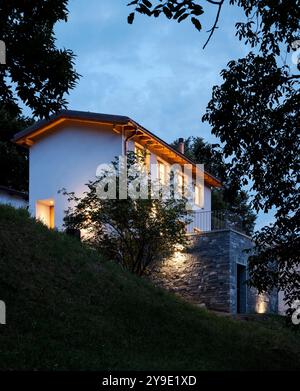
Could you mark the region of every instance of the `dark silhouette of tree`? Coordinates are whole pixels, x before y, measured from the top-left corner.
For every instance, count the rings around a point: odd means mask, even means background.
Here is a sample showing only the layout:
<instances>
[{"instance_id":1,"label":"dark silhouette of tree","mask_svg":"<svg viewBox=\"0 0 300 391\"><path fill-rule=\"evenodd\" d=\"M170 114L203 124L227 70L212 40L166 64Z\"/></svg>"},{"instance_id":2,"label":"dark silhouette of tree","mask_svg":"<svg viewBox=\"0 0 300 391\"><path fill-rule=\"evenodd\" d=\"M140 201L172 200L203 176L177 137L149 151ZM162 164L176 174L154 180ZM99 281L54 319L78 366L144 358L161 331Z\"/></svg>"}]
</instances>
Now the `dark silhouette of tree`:
<instances>
[{"instance_id":1,"label":"dark silhouette of tree","mask_svg":"<svg viewBox=\"0 0 300 391\"><path fill-rule=\"evenodd\" d=\"M28 160L27 151L20 147L14 145L9 141L15 133L29 125L34 121L22 116L22 108L25 106L31 110L34 118L47 118L50 114L65 108L67 103L65 97L75 85L79 75L75 72L73 64L75 55L68 49L60 49L55 46L54 25L60 21L67 21L67 0L24 1L20 0L0 1L0 40L5 41L6 51L6 64L0 64L0 163L1 167L0 184L20 190L28 191Z\"/></svg>"},{"instance_id":2,"label":"dark silhouette of tree","mask_svg":"<svg viewBox=\"0 0 300 391\"><path fill-rule=\"evenodd\" d=\"M220 19L220 15L223 7L228 5L238 7L242 9L247 19L247 22L240 22L236 24L237 34L240 40L243 39L253 47L257 46L262 51L271 50L278 56L281 50L281 43L289 45L299 38L300 0L230 0L228 1L222 0L135 0L128 3L128 6L134 7L134 11L128 16L128 23L133 23L136 12L151 17L158 17L162 15L179 23L186 20L190 21L198 31L202 30L201 18L205 11L205 6L213 7L217 10L214 22L208 32L208 37L203 47L204 49L212 37L215 30L219 28L218 24Z\"/></svg>"},{"instance_id":3,"label":"dark silhouette of tree","mask_svg":"<svg viewBox=\"0 0 300 391\"><path fill-rule=\"evenodd\" d=\"M14 144L10 141L15 133L22 130L33 123L32 119L20 115L14 116L5 110L0 108L0 162L1 166L0 175L0 185L8 187L17 190L27 192L28 188L29 170L28 153L27 149Z\"/></svg>"},{"instance_id":4,"label":"dark silhouette of tree","mask_svg":"<svg viewBox=\"0 0 300 391\"><path fill-rule=\"evenodd\" d=\"M78 75L73 68L74 55L69 49L60 49L55 46L54 25L60 21L67 21L67 0L24 1L20 0L12 0L8 1L0 0L0 39L6 43L6 64L0 65L0 99L1 107L6 109L10 113L16 116L21 114L20 101L32 110L34 116L42 118L60 110L66 106L65 95L75 86Z\"/></svg>"},{"instance_id":5,"label":"dark silhouette of tree","mask_svg":"<svg viewBox=\"0 0 300 391\"><path fill-rule=\"evenodd\" d=\"M230 62L227 70L222 72L224 82L221 87L215 87L204 118L210 122L214 134L219 136L224 145L224 155L232 158L230 173L244 184L252 183L252 189L255 193L252 204L255 209L267 212L275 206L276 210L275 216L276 221L272 226L264 227L261 232L254 234L258 254L250 258L251 282L261 291L276 287L285 291L288 305L299 298L300 290L299 262L299 244L300 214L299 177L300 168L299 109L300 97L294 79L290 78L287 67L279 68L273 55L259 56L250 53L246 58ZM270 264L270 260L276 261L276 266ZM226 115L226 122L221 118Z\"/></svg>"},{"instance_id":6,"label":"dark silhouette of tree","mask_svg":"<svg viewBox=\"0 0 300 391\"><path fill-rule=\"evenodd\" d=\"M290 305L300 298L300 242L299 238L300 222L300 210L299 180L300 164L299 116L300 98L299 94L300 64L296 51L300 46L300 0L294 0L232 0L228 2L215 0L197 1L187 0L149 1L140 0L129 3L135 7L135 12L157 17L161 14L179 22L190 17L197 30L201 30L201 16L204 11L203 4L217 7L216 20L210 31L208 41L218 26L219 16L223 5L240 7L244 12L246 20L236 24L236 36L252 50L245 58L229 62L228 67L221 72L223 84L213 88L212 98L202 119L210 123L214 135L218 136L223 146L224 158L231 158L230 177L245 185L249 184L254 192L252 205L255 210L267 212L275 208L275 223L265 227L254 235L256 246L256 255L250 258L250 282L261 292L276 288L284 291L286 303ZM295 65L287 66L287 56L291 57L293 52ZM135 15L131 15L128 22L132 22Z\"/></svg>"}]
</instances>

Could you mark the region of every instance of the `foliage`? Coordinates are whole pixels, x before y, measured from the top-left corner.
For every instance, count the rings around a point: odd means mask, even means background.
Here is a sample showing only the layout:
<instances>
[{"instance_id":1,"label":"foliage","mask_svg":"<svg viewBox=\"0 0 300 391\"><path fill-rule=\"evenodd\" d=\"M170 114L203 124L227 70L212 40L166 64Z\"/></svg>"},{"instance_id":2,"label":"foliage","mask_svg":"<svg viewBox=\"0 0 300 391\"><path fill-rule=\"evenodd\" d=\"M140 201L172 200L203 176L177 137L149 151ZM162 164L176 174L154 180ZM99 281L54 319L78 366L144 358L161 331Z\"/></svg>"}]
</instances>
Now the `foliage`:
<instances>
[{"instance_id":1,"label":"foliage","mask_svg":"<svg viewBox=\"0 0 300 391\"><path fill-rule=\"evenodd\" d=\"M60 21L67 21L67 0L24 1L20 0L0 0L0 39L6 43L6 64L0 66L0 106L15 117L21 114L21 102L30 109L35 117L48 117L50 113L57 112L66 106L66 101L64 97L75 85L79 75L75 71L73 66L74 60L74 55L69 49L59 49L55 46L54 25Z\"/></svg>"},{"instance_id":2,"label":"foliage","mask_svg":"<svg viewBox=\"0 0 300 391\"><path fill-rule=\"evenodd\" d=\"M74 87L79 76L74 69L74 55L70 50L57 48L55 44L54 27L58 21L67 21L67 0L24 1L18 0L5 1L0 0L0 39L4 41L6 46L6 64L0 64L0 163L1 167L0 184L19 190L28 191L28 154L26 150L18 146L13 145L10 141L14 134L32 124L33 120L22 116L24 106L31 110L34 117L47 118L50 114L58 111L66 107L65 95Z\"/></svg>"},{"instance_id":3,"label":"foliage","mask_svg":"<svg viewBox=\"0 0 300 391\"><path fill-rule=\"evenodd\" d=\"M13 189L27 192L28 190L29 169L28 158L28 153L27 149L14 144L10 141L15 133L22 130L33 123L32 119L19 115L15 116L8 112L2 107L0 110L0 164L1 168L0 175L0 185L8 187Z\"/></svg>"},{"instance_id":4,"label":"foliage","mask_svg":"<svg viewBox=\"0 0 300 391\"><path fill-rule=\"evenodd\" d=\"M16 114L13 114L8 111L2 106L0 108L0 141L10 141L16 133L33 124L34 121L31 118Z\"/></svg>"},{"instance_id":5,"label":"foliage","mask_svg":"<svg viewBox=\"0 0 300 391\"><path fill-rule=\"evenodd\" d=\"M189 137L184 140L184 153L186 157L199 164L204 164L205 170L209 172L213 175L223 180L225 179L226 173L227 168L223 158L222 153L218 149L218 144L210 144L206 142L200 137ZM179 139L176 139L171 145L176 149L178 149Z\"/></svg>"},{"instance_id":6,"label":"foliage","mask_svg":"<svg viewBox=\"0 0 300 391\"><path fill-rule=\"evenodd\" d=\"M299 0L288 0L284 1L276 0L229 0L228 5L239 7L243 10L248 21L236 23L237 35L240 39L245 39L252 47L259 46L259 49L263 52L270 50L279 56L281 43L289 45L299 37L300 4ZM213 25L208 31L209 35L204 47L205 47L218 27L219 18L223 6L227 4L224 0L155 0L151 1L145 0L134 0L127 5L134 7L134 11L128 16L128 22L132 23L136 12L149 16L159 17L160 15L164 15L169 19L175 20L179 23L185 20L190 20L198 31L202 31L201 17L205 12L204 5L216 8L216 16Z\"/></svg>"},{"instance_id":7,"label":"foliage","mask_svg":"<svg viewBox=\"0 0 300 391\"><path fill-rule=\"evenodd\" d=\"M197 16L203 14L203 7L194 1L190 0L185 0L179 3L175 0L161 1L155 6L148 0L134 0L129 3L128 6L135 5L135 11L148 16L152 16L157 17L161 14L163 14L169 19L176 19L179 23L189 17L191 21L200 32L201 28L201 25ZM134 12L129 15L128 20L129 23L132 23L134 19Z\"/></svg>"},{"instance_id":8,"label":"foliage","mask_svg":"<svg viewBox=\"0 0 300 391\"><path fill-rule=\"evenodd\" d=\"M273 54L261 56L250 53L246 58L230 62L227 69L222 72L224 82L222 86L214 88L212 99L203 118L211 123L213 132L224 144L223 150L226 157L232 157L231 174L246 185L250 182L254 195L252 204L256 211L262 210L266 213L275 207L275 223L271 226L265 227L253 237L256 243L257 255L250 258L250 271L251 283L261 291L277 288L285 291L286 300L289 305L300 296L299 253L299 212L299 177L300 167L299 108L300 98L295 79L290 76L288 66L279 67Z\"/></svg>"},{"instance_id":9,"label":"foliage","mask_svg":"<svg viewBox=\"0 0 300 391\"><path fill-rule=\"evenodd\" d=\"M242 189L240 181L235 181L229 174L229 164L225 162L223 153L220 149L218 144L211 144L207 143L200 137L190 137L185 140L185 155L196 163L203 164L206 170L215 176L222 180L223 187L220 189L212 189L212 210L225 210L233 213L233 214L241 219L242 227L245 233L249 235L252 235L254 228L256 216L251 207L247 191L243 190ZM177 148L179 142L179 138L172 143L173 147Z\"/></svg>"},{"instance_id":10,"label":"foliage","mask_svg":"<svg viewBox=\"0 0 300 391\"><path fill-rule=\"evenodd\" d=\"M28 154L26 150L9 142L0 141L0 162L1 166L0 177L0 184L7 187L12 189L21 191L28 192L29 165L28 162Z\"/></svg>"},{"instance_id":11,"label":"foliage","mask_svg":"<svg viewBox=\"0 0 300 391\"><path fill-rule=\"evenodd\" d=\"M135 16L135 12L137 12L149 16L160 17L158 16L163 15L170 19L176 20L179 23L187 19L191 22L198 31L202 31L202 25L200 21L200 16L204 13L204 9L202 5L200 5L198 1L190 0L184 0L180 1L176 0L156 0L155 2L151 2L147 0L133 0L128 5L134 7L134 12L130 13L128 17L128 23L132 24ZM206 2L218 7L216 21L214 25L211 30L212 34L216 27L216 26L224 0L217 1L211 0L206 0ZM211 35L210 33L208 40L210 39Z\"/></svg>"},{"instance_id":12,"label":"foliage","mask_svg":"<svg viewBox=\"0 0 300 391\"><path fill-rule=\"evenodd\" d=\"M185 224L189 221L185 198L177 199L174 195L169 198L163 196L162 192L156 199L152 197L150 187L146 191L146 199L135 199L128 193L127 199L119 199L122 183L119 172L119 162L117 158L113 163L113 172L105 169L97 180L88 184L88 190L82 198L76 197L74 193L66 193L71 201L75 201L76 205L68 211L65 224L67 228L84 230L86 234L85 240L110 259L114 260L135 274L142 275L155 261L159 261L173 253L178 245L184 245L186 241ZM130 171L134 168L139 169L143 164L140 157L136 157L133 153L129 153L126 164L128 172L127 190L132 186L136 186L137 174ZM98 196L98 188L102 186L113 187L114 180L116 180L116 199L104 199ZM147 179L143 186L148 186Z\"/></svg>"},{"instance_id":13,"label":"foliage","mask_svg":"<svg viewBox=\"0 0 300 391\"><path fill-rule=\"evenodd\" d=\"M138 278L111 262L107 262L96 252L88 249L79 242L62 233L51 230L30 218L24 211L0 205L0 300L5 301L7 310L7 324L0 329L1 370L148 370L283 370L300 369L300 349L299 336L287 329L279 318L260 316L246 322L219 316L181 301L173 295L156 288L143 278Z\"/></svg>"},{"instance_id":14,"label":"foliage","mask_svg":"<svg viewBox=\"0 0 300 391\"><path fill-rule=\"evenodd\" d=\"M224 147L224 156L233 159L229 176L245 185L249 184L255 194L252 205L257 212L275 210L275 223L264 228L253 237L256 243L256 255L250 258L250 282L261 291L270 291L275 287L284 291L287 304L291 304L300 297L299 222L299 174L300 170L299 143L299 111L300 95L299 91L300 63L297 53L300 45L300 0L279 1L269 0L230 0L228 5L241 7L247 20L236 23L236 36L253 50L244 58L229 62L227 69L222 70L223 84L215 87L205 115L203 119L211 124L213 134L219 137ZM165 7L177 7L177 12L182 8L192 11L195 2L188 0L181 2L169 0L164 2ZM210 32L209 39L217 27L219 13L225 1L206 1L219 8L214 25ZM288 53L292 57L293 50L295 65L287 66ZM136 11L152 15L144 11L137 8ZM146 6L151 9L150 1ZM176 19L173 13L170 18ZM163 2L158 0L154 4Z\"/></svg>"}]
</instances>

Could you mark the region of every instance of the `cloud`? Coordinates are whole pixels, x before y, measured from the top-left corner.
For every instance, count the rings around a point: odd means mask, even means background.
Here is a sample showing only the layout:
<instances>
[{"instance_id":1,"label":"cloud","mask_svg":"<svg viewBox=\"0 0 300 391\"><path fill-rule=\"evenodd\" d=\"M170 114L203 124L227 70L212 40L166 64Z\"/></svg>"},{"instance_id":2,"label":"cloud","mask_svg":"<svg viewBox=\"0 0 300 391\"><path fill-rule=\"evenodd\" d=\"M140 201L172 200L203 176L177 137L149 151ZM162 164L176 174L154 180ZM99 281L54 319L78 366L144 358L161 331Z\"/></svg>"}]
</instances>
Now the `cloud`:
<instances>
[{"instance_id":1,"label":"cloud","mask_svg":"<svg viewBox=\"0 0 300 391\"><path fill-rule=\"evenodd\" d=\"M208 124L201 123L201 119L211 95L212 87L221 83L220 72L226 65L229 60L245 56L247 49L235 36L235 22L244 17L237 7L224 7L218 28L206 49L201 49L207 37L206 31L212 26L216 11L210 6L203 21L203 32L197 32L190 22L179 24L163 18L153 19L138 14L133 25L127 25L127 16L130 10L126 5L126 0L91 0L87 2L80 2L73 0L69 4L70 15L68 23L57 24L56 31L59 45L70 48L77 54L76 67L82 78L69 97L70 107L74 109L128 115L170 143L177 137L202 136L208 141L214 142L215 138L210 132ZM260 225L265 217L259 220Z\"/></svg>"},{"instance_id":2,"label":"cloud","mask_svg":"<svg viewBox=\"0 0 300 391\"><path fill-rule=\"evenodd\" d=\"M70 14L69 21L65 24L60 24L57 28L58 41L60 45L72 48L77 55L76 67L82 78L77 87L70 95L70 107L83 110L125 114L132 117L168 141L180 136L200 135L209 140L213 139L206 124L202 124L200 120L211 95L212 86L220 82L219 72L231 58L243 53L233 36L233 23L223 21L220 30L225 31L224 37L218 30L206 51L201 50L207 34L197 32L190 23L180 24L162 18L151 19L138 15L133 25L128 25L126 20L129 10L124 0L104 0L100 1L94 0L86 3L71 1L69 6ZM207 19L207 28L214 14L210 7Z\"/></svg>"}]
</instances>

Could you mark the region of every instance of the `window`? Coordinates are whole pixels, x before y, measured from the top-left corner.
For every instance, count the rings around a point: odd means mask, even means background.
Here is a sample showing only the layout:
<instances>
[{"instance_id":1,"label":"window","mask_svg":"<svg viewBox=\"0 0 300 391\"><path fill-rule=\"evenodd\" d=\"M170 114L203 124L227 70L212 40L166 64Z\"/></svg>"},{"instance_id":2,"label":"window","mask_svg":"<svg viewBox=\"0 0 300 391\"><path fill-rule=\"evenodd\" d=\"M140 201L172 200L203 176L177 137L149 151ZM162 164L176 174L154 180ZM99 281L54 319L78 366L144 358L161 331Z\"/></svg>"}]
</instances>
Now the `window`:
<instances>
[{"instance_id":1,"label":"window","mask_svg":"<svg viewBox=\"0 0 300 391\"><path fill-rule=\"evenodd\" d=\"M167 184L166 183L166 168L165 164L159 161L158 164L158 176L159 182L163 185Z\"/></svg>"},{"instance_id":2,"label":"window","mask_svg":"<svg viewBox=\"0 0 300 391\"><path fill-rule=\"evenodd\" d=\"M141 147L137 146L135 146L135 153L138 160L143 161L144 157L144 151Z\"/></svg>"},{"instance_id":3,"label":"window","mask_svg":"<svg viewBox=\"0 0 300 391\"><path fill-rule=\"evenodd\" d=\"M135 148L135 153L138 160L139 161L144 164L147 170L147 172L150 172L150 153L145 149L141 147L136 145Z\"/></svg>"},{"instance_id":4,"label":"window","mask_svg":"<svg viewBox=\"0 0 300 391\"><path fill-rule=\"evenodd\" d=\"M195 203L197 206L201 206L202 202L201 201L201 190L199 186L195 186Z\"/></svg>"},{"instance_id":5,"label":"window","mask_svg":"<svg viewBox=\"0 0 300 391\"><path fill-rule=\"evenodd\" d=\"M183 192L184 188L183 190L184 184L184 178L182 173L177 173L177 192L182 196L184 194Z\"/></svg>"},{"instance_id":6,"label":"window","mask_svg":"<svg viewBox=\"0 0 300 391\"><path fill-rule=\"evenodd\" d=\"M38 219L39 220L49 228L53 229L55 227L54 220L54 202L51 198L47 200L41 200L37 201L36 206L36 219Z\"/></svg>"}]
</instances>

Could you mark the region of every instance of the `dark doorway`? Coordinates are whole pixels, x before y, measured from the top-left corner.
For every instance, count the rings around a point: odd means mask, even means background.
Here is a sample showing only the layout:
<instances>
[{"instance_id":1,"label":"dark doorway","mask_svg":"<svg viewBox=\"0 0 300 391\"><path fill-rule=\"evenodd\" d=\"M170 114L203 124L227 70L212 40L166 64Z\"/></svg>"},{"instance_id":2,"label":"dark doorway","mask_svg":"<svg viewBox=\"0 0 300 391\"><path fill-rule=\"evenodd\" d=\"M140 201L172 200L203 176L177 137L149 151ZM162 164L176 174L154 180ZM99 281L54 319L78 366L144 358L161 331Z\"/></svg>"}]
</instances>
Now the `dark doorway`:
<instances>
[{"instance_id":1,"label":"dark doorway","mask_svg":"<svg viewBox=\"0 0 300 391\"><path fill-rule=\"evenodd\" d=\"M246 267L242 265L238 264L237 265L237 313L245 313L246 311L246 296L247 292L246 281Z\"/></svg>"}]
</instances>

